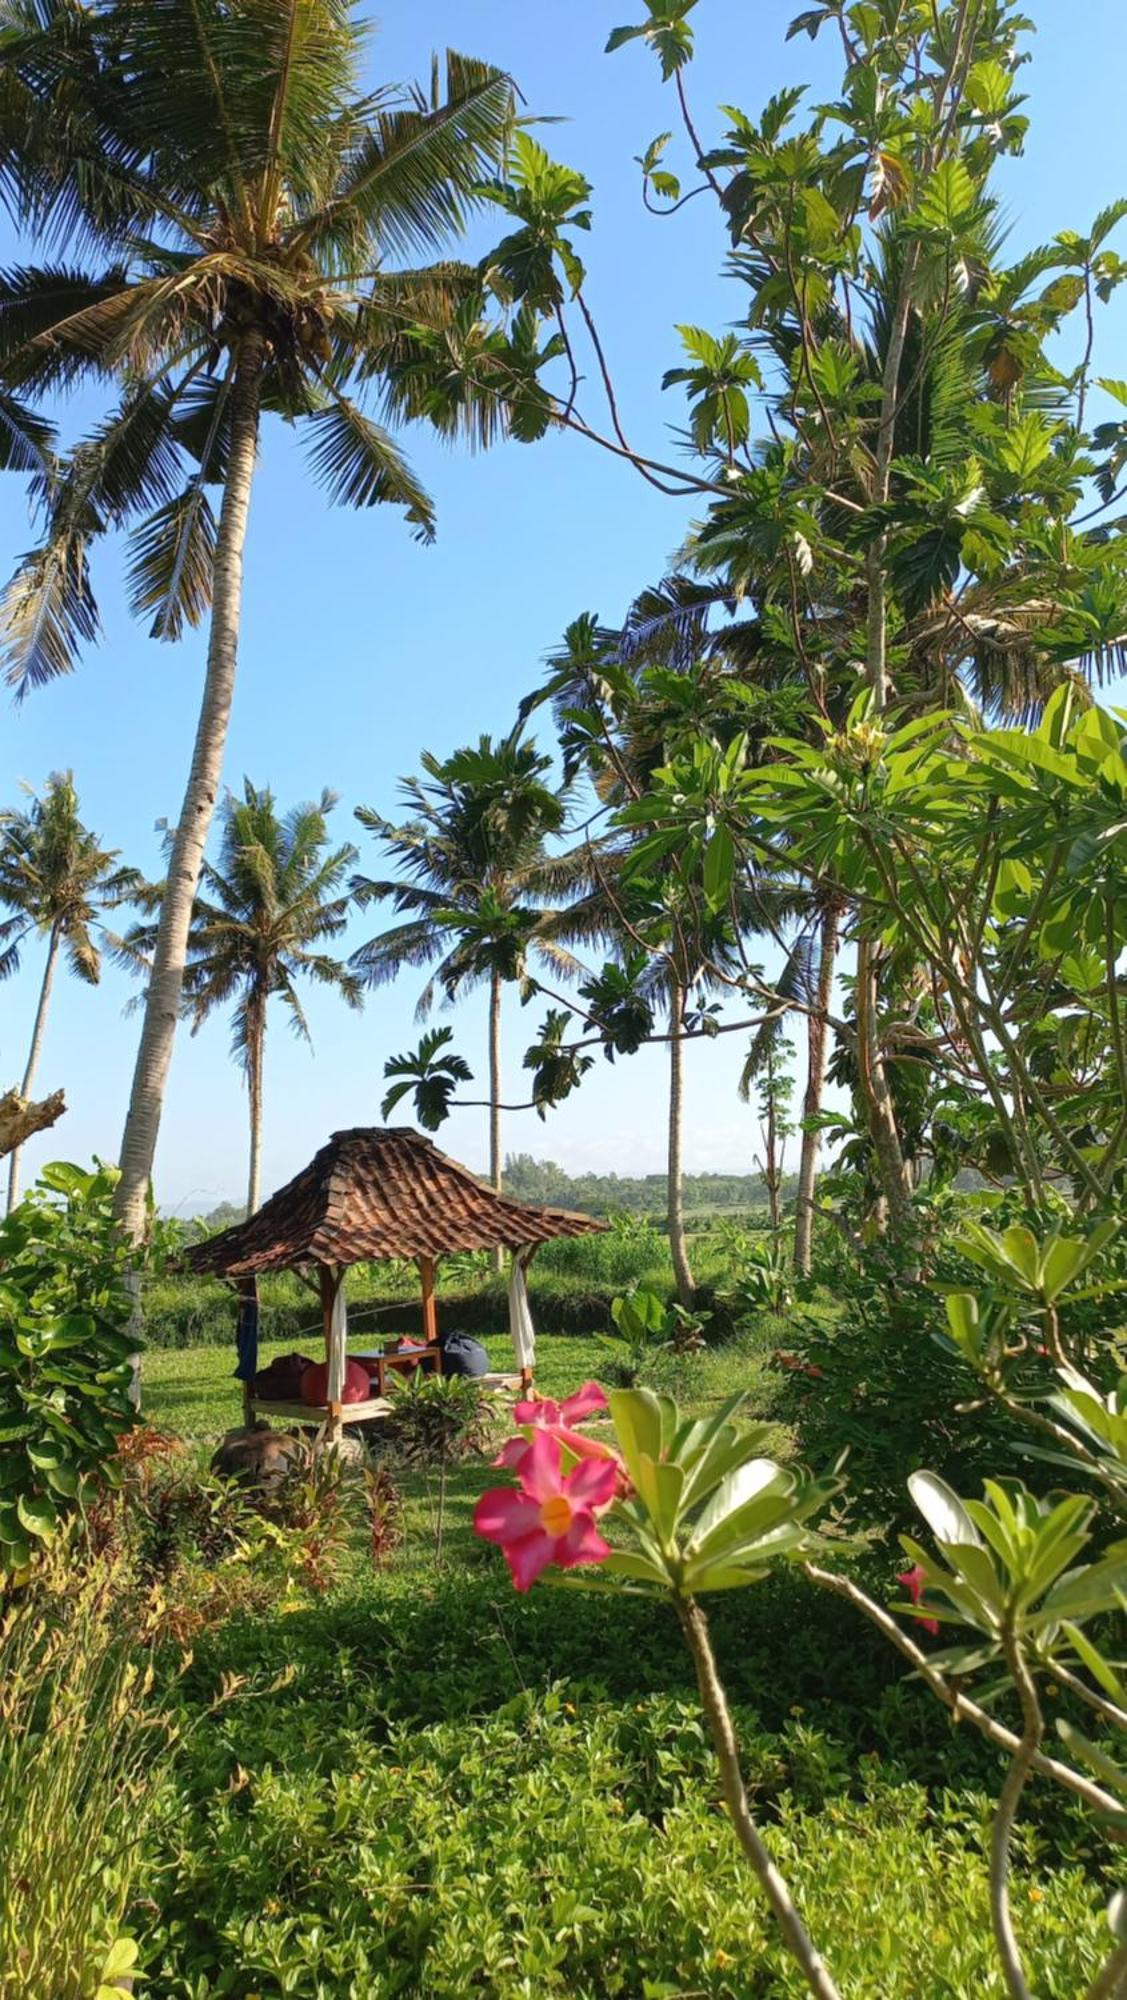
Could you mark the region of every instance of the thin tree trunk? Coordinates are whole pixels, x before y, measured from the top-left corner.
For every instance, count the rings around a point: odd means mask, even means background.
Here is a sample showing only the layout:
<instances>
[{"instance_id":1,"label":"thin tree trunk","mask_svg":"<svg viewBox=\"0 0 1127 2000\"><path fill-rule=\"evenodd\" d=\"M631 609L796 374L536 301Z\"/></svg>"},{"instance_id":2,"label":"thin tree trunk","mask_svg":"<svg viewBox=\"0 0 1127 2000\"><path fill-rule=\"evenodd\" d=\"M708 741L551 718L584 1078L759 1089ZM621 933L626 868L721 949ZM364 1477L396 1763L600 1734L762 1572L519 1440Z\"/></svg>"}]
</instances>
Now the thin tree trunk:
<instances>
[{"instance_id":1,"label":"thin tree trunk","mask_svg":"<svg viewBox=\"0 0 1127 2000\"><path fill-rule=\"evenodd\" d=\"M497 1194L502 1191L501 1108L501 1035L502 981L499 971L493 970L490 977L489 1030L490 1115L489 1134L491 1183ZM493 1252L493 1269L497 1275L503 1270L504 1252L499 1245Z\"/></svg>"},{"instance_id":2,"label":"thin tree trunk","mask_svg":"<svg viewBox=\"0 0 1127 2000\"><path fill-rule=\"evenodd\" d=\"M767 1170L766 1175L768 1191L770 1226L773 1234L778 1235L781 1224L780 1196L782 1179L778 1155L776 1107L772 1081L772 1087L768 1102L765 1149L767 1157Z\"/></svg>"},{"instance_id":3,"label":"thin tree trunk","mask_svg":"<svg viewBox=\"0 0 1127 2000\"><path fill-rule=\"evenodd\" d=\"M694 1302L696 1286L689 1260L684 1220L683 1191L683 1043L681 1036L683 995L680 984L671 983L669 1000L671 1029L667 1177L667 1208L670 1249L679 1302L689 1309Z\"/></svg>"},{"instance_id":4,"label":"thin tree trunk","mask_svg":"<svg viewBox=\"0 0 1127 2000\"><path fill-rule=\"evenodd\" d=\"M911 1219L911 1176L903 1151L879 1036L878 1010L879 984L870 940L863 937L858 942L855 1008L859 1083L873 1147L881 1193L881 1228L888 1226L897 1237L906 1235Z\"/></svg>"},{"instance_id":5,"label":"thin tree trunk","mask_svg":"<svg viewBox=\"0 0 1127 2000\"><path fill-rule=\"evenodd\" d=\"M53 924L49 936L47 956L37 1006L28 1058L19 1094L25 1099L30 1098L40 1057L50 996L59 947L58 927ZM7 1201L7 1213L11 1214L19 1199L19 1180L21 1149L17 1146L10 1155Z\"/></svg>"},{"instance_id":6,"label":"thin tree trunk","mask_svg":"<svg viewBox=\"0 0 1127 2000\"><path fill-rule=\"evenodd\" d=\"M820 930L820 948L814 1011L808 1017L808 1056L795 1224L794 1257L796 1271L803 1277L809 1276L811 1268L813 1231L813 1208L821 1134L808 1125L820 1115L825 1077L828 1028L826 1016L831 1007L839 928L839 911L832 902L822 912Z\"/></svg>"},{"instance_id":7,"label":"thin tree trunk","mask_svg":"<svg viewBox=\"0 0 1127 2000\"><path fill-rule=\"evenodd\" d=\"M256 1213L260 1205L261 1153L263 1114L263 1070L265 1026L265 1003L253 1005L248 1036L248 1085L250 1132L250 1147L247 1204L248 1217Z\"/></svg>"},{"instance_id":8,"label":"thin tree trunk","mask_svg":"<svg viewBox=\"0 0 1127 2000\"><path fill-rule=\"evenodd\" d=\"M263 337L255 331L244 339L238 359L231 402L230 455L215 555L212 611L204 689L189 777L176 829L160 917L140 1043L121 1148L121 1176L115 1196L115 1213L130 1241L139 1243L145 1234L147 1202L166 1085L179 1016L191 916L220 782L234 686L240 621L244 549L257 446L264 347Z\"/></svg>"},{"instance_id":9,"label":"thin tree trunk","mask_svg":"<svg viewBox=\"0 0 1127 2000\"><path fill-rule=\"evenodd\" d=\"M809 1992L818 2000L841 2000L840 1992L807 1931L786 1884L760 1834L751 1813L741 1769L738 1745L725 1693L718 1674L705 1615L693 1598L676 1600L676 1608L695 1667L699 1692L716 1752L727 1811L736 1836L758 1880L790 1954L800 1968Z\"/></svg>"}]
</instances>

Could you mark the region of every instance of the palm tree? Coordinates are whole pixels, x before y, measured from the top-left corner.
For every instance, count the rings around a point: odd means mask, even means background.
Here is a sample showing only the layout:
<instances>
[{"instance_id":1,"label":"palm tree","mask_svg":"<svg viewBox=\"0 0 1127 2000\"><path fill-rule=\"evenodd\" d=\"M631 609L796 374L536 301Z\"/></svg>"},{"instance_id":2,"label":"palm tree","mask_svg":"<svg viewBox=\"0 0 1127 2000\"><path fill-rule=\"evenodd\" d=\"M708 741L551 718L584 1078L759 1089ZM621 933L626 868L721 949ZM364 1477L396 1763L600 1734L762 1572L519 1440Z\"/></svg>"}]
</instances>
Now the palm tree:
<instances>
[{"instance_id":1,"label":"palm tree","mask_svg":"<svg viewBox=\"0 0 1127 2000\"><path fill-rule=\"evenodd\" d=\"M486 176L499 163L513 119L513 87L499 70L450 52L428 87L360 89L365 34L349 0L7 0L0 7L0 190L19 223L53 246L73 245L97 263L87 270L61 263L9 269L0 280L0 465L32 472L46 524L42 542L21 561L2 605L8 675L20 691L67 670L99 624L87 566L90 543L102 530L134 524L128 576L133 605L165 640L211 613L206 672L192 761L168 870L123 1141L116 1211L128 1234L139 1239L184 980L191 915L221 776L239 640L243 554L262 413L299 424L312 474L336 503L400 505L421 537L432 533L433 505L390 435L364 404L490 439L505 421L496 397L442 396L417 374L420 323L430 340L473 341L481 285L477 270L447 262L396 270L388 260L432 255L461 230ZM91 380L125 385L119 404L62 463L26 399ZM208 489L222 493L216 519Z\"/></svg>"},{"instance_id":2,"label":"palm tree","mask_svg":"<svg viewBox=\"0 0 1127 2000\"><path fill-rule=\"evenodd\" d=\"M0 981L19 969L23 945L34 935L46 937L46 953L30 1046L19 1095L27 1100L33 1087L41 1053L51 992L60 951L65 951L71 972L88 985L99 983L102 957L96 938L104 929L98 913L130 898L139 892L140 879L135 870L115 867L118 851L103 849L96 835L82 825L72 772L51 774L42 797L34 797L27 811L0 814L0 903L13 913L0 923ZM10 1154L7 1203L8 1214L16 1206L19 1190L20 1150L18 1146Z\"/></svg>"},{"instance_id":3,"label":"palm tree","mask_svg":"<svg viewBox=\"0 0 1127 2000\"><path fill-rule=\"evenodd\" d=\"M280 818L273 794L245 780L242 798L228 795L222 808L222 838L218 864L204 863L190 931L182 1003L195 1033L215 1008L233 1002L233 1052L248 1076L250 1143L247 1213L259 1208L264 1053L269 1001L276 996L288 1011L293 1029L313 1046L297 986L303 978L335 989L351 1007L362 1005L360 983L344 964L317 947L344 931L351 901L344 879L359 855L349 843L328 851L327 816L337 802L334 794L325 790L318 803L301 804ZM136 960L150 961L160 926L134 926L123 943Z\"/></svg>"},{"instance_id":4,"label":"palm tree","mask_svg":"<svg viewBox=\"0 0 1127 2000\"><path fill-rule=\"evenodd\" d=\"M542 687L522 704L525 714L545 700L553 707L565 770L586 766L597 795L605 807L619 806L644 793L653 770L702 731L753 731L747 697L748 666L738 641L761 651L759 634L737 626L718 636L707 632L707 613L720 599L717 589L676 575L638 597L621 632L601 626L587 613L569 625ZM684 1042L695 995L717 995L741 970L744 938L765 931L778 938L781 926L802 912L803 897L794 884L760 869L742 879L730 910L711 917L682 891L674 864L662 863L648 898L624 894L620 878L630 852L629 836L616 832L564 857L573 886L582 880L586 890L551 920L551 933L558 941L608 948L623 967L637 957L639 938L653 939L650 962L637 981L639 996L660 1008L668 1020L667 1225L678 1298L691 1307L696 1289L688 1248L683 1202ZM768 680L755 730L766 733L780 723L775 689Z\"/></svg>"},{"instance_id":5,"label":"palm tree","mask_svg":"<svg viewBox=\"0 0 1127 2000\"><path fill-rule=\"evenodd\" d=\"M519 728L496 745L488 735L442 761L425 752L420 759L427 781L412 777L402 782L401 795L411 812L410 820L396 826L370 807L358 808L357 819L381 838L388 856L402 870L399 879L377 880L357 875L351 887L359 905L388 901L406 920L375 936L352 955L351 964L364 984L375 988L392 980L403 966L434 967L418 1003L417 1018L428 1017L438 988L447 1003L484 982L489 987L490 1176L493 1187L501 1190L501 1002L504 983L525 978L530 953L556 974L571 977L577 962L551 933L547 900L568 895L583 872L582 863L548 855L545 842L566 827L570 791L547 782L552 760L520 737Z\"/></svg>"}]
</instances>

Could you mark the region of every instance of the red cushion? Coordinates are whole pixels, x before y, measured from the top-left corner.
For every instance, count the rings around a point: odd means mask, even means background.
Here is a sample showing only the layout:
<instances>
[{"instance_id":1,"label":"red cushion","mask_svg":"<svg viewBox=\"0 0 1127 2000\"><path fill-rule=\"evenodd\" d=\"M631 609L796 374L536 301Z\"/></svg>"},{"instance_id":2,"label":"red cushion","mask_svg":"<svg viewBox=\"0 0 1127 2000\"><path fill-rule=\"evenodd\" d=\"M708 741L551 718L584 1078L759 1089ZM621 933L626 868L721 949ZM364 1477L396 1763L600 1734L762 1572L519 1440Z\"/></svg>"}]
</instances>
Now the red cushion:
<instances>
[{"instance_id":1,"label":"red cushion","mask_svg":"<svg viewBox=\"0 0 1127 2000\"><path fill-rule=\"evenodd\" d=\"M300 1386L302 1400L309 1405L320 1407L326 1405L328 1393L328 1363L313 1363L303 1373ZM369 1371L359 1363L351 1360L346 1363L341 1398L342 1403L352 1404L367 1401L371 1393Z\"/></svg>"}]
</instances>

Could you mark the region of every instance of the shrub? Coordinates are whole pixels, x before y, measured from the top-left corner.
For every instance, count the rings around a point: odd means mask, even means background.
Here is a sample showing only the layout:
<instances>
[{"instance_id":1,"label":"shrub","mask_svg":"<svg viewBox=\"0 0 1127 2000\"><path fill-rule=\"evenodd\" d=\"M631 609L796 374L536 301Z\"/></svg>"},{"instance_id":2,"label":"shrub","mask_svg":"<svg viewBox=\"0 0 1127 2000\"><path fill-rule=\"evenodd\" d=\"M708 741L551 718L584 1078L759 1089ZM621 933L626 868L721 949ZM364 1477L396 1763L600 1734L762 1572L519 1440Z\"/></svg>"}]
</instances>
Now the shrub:
<instances>
[{"instance_id":1,"label":"shrub","mask_svg":"<svg viewBox=\"0 0 1127 2000\"><path fill-rule=\"evenodd\" d=\"M419 1371L393 1389L390 1412L384 1422L384 1436L390 1448L410 1465L446 1467L486 1450L492 1424L486 1389L474 1378L436 1375Z\"/></svg>"},{"instance_id":2,"label":"shrub","mask_svg":"<svg viewBox=\"0 0 1127 2000\"><path fill-rule=\"evenodd\" d=\"M0 1579L29 1565L33 1552L51 1541L67 1513L92 1490L92 1475L112 1476L117 1436L135 1421L129 1394L134 1339L126 1331L132 1303L124 1286L124 1249L112 1222L113 1173L58 1164L46 1168L36 1189L0 1225Z\"/></svg>"}]
</instances>

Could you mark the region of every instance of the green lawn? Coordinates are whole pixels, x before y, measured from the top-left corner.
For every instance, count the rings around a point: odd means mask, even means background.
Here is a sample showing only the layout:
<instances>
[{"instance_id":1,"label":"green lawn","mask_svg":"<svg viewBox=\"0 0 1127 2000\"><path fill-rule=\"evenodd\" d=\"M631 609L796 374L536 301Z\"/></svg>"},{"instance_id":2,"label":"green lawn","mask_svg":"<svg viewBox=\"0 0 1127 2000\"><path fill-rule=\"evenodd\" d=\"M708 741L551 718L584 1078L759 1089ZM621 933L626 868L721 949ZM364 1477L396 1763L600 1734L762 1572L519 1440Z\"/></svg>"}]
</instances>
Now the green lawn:
<instances>
[{"instance_id":1,"label":"green lawn","mask_svg":"<svg viewBox=\"0 0 1127 2000\"><path fill-rule=\"evenodd\" d=\"M215 1438L242 1421L241 1385L234 1379L234 1345L227 1347L211 1345L180 1349L151 1349L143 1359L143 1392L145 1417L157 1427L187 1438ZM537 1384L542 1395L562 1396L589 1377L598 1375L607 1358L607 1348L596 1338L543 1336L538 1343ZM484 1339L494 1370L513 1368L513 1348L507 1331ZM293 1341L262 1342L259 1363L264 1366L277 1355L293 1350Z\"/></svg>"}]
</instances>

